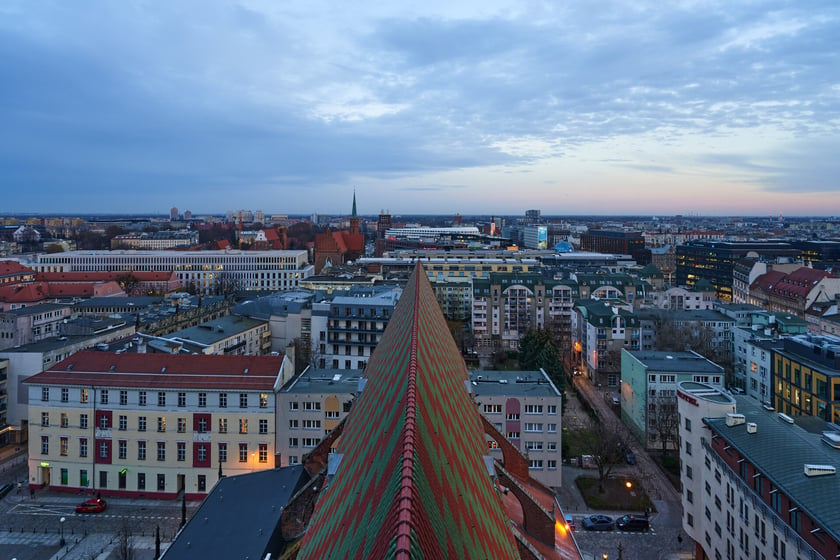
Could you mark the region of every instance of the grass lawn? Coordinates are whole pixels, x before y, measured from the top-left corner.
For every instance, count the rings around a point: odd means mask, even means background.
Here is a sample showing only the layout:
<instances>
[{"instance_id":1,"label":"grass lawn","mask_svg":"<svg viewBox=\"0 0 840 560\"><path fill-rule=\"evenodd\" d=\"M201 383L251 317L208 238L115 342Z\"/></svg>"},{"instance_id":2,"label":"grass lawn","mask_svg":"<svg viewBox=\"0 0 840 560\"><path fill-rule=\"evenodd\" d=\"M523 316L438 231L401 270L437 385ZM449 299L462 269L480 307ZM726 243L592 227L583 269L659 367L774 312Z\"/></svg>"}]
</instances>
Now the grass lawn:
<instances>
[{"instance_id":1,"label":"grass lawn","mask_svg":"<svg viewBox=\"0 0 840 560\"><path fill-rule=\"evenodd\" d=\"M638 511L643 512L649 507L653 509L653 505L643 488L639 484L637 480L628 477L608 478L604 483L604 493L599 492L599 483L597 478L583 477L578 477L575 482L589 507L598 510ZM629 481L633 485L629 490L625 485Z\"/></svg>"}]
</instances>

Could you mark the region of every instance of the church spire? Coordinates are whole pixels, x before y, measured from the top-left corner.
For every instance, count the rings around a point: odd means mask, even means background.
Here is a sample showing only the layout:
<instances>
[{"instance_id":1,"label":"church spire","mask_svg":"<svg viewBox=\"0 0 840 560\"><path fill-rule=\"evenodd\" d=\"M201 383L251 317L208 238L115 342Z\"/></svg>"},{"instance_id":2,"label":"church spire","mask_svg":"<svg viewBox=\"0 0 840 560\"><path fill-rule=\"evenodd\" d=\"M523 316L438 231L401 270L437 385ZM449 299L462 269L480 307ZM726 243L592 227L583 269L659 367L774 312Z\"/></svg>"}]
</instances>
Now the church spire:
<instances>
[{"instance_id":1,"label":"church spire","mask_svg":"<svg viewBox=\"0 0 840 560\"><path fill-rule=\"evenodd\" d=\"M353 196L352 211L351 216L355 218L356 216L357 218L357 214L356 197L355 190L354 188Z\"/></svg>"},{"instance_id":2,"label":"church spire","mask_svg":"<svg viewBox=\"0 0 840 560\"><path fill-rule=\"evenodd\" d=\"M350 233L355 234L359 234L359 219L357 213L356 198L355 189L354 187L353 198L352 211L350 221Z\"/></svg>"}]
</instances>

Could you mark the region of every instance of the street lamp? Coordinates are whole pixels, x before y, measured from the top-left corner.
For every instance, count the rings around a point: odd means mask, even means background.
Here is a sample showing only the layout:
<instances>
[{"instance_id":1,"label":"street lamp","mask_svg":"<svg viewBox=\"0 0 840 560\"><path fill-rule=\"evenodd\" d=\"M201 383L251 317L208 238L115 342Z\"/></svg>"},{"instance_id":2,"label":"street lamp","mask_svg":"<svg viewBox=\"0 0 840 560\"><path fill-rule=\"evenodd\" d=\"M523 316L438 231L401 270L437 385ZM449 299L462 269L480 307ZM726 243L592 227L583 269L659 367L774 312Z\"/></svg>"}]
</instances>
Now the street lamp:
<instances>
[{"instance_id":1,"label":"street lamp","mask_svg":"<svg viewBox=\"0 0 840 560\"><path fill-rule=\"evenodd\" d=\"M65 517L61 517L59 521L60 523L60 547L64 547L66 543L63 533L63 525L66 520L66 518Z\"/></svg>"}]
</instances>

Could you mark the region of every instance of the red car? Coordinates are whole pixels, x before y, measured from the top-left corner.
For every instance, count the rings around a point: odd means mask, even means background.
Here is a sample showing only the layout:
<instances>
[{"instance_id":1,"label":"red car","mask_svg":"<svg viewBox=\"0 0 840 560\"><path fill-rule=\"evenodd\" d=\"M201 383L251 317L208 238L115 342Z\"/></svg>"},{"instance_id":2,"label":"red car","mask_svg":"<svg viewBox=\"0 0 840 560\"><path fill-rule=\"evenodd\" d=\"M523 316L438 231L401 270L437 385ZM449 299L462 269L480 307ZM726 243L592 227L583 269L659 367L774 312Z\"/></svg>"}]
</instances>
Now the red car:
<instances>
[{"instance_id":1,"label":"red car","mask_svg":"<svg viewBox=\"0 0 840 560\"><path fill-rule=\"evenodd\" d=\"M98 498L92 498L77 505L75 509L76 513L96 513L104 511L106 508L106 504L105 500Z\"/></svg>"}]
</instances>

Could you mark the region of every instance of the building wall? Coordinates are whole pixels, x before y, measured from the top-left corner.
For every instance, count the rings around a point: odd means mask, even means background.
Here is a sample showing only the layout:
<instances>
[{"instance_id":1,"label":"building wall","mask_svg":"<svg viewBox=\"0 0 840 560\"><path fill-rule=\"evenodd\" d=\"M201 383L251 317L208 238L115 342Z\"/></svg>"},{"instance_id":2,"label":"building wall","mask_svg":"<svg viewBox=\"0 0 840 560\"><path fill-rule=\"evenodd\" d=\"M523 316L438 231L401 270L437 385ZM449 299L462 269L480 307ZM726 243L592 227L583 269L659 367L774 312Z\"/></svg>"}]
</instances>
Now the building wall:
<instances>
[{"instance_id":1,"label":"building wall","mask_svg":"<svg viewBox=\"0 0 840 560\"><path fill-rule=\"evenodd\" d=\"M275 436L275 400L273 392L248 390L212 391L122 388L115 386L108 389L33 385L28 386L29 401L29 484L35 488L49 485L52 489L74 491L89 489L109 495L139 495L174 498L181 489L181 477L188 497L202 498L218 480L220 460L220 444L226 444L227 460L221 462L224 476L246 473L274 467ZM158 392L165 394L165 405L159 406ZM247 405L240 408L240 394L246 395ZM227 395L227 406L221 406L220 394ZM125 485L120 484L120 472L125 472ZM206 454L202 462L199 455L202 446ZM204 489L200 489L200 477L204 477ZM157 455L161 443L165 454ZM141 487L141 476L145 478L145 488ZM179 398L179 392L184 395L183 406ZM140 450L145 444L145 460ZM163 486L157 483L163 475ZM125 456L120 455L124 444ZM146 405L141 399L144 391ZM242 445L245 453L240 457Z\"/></svg>"}]
</instances>

